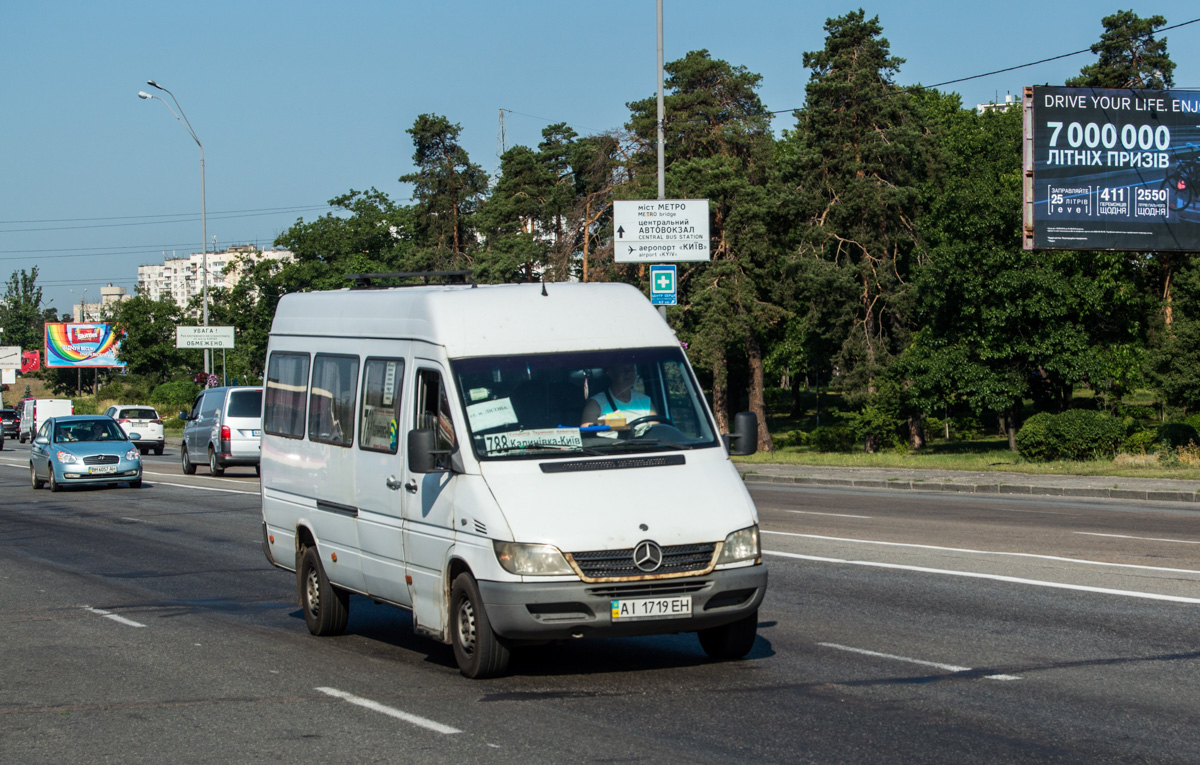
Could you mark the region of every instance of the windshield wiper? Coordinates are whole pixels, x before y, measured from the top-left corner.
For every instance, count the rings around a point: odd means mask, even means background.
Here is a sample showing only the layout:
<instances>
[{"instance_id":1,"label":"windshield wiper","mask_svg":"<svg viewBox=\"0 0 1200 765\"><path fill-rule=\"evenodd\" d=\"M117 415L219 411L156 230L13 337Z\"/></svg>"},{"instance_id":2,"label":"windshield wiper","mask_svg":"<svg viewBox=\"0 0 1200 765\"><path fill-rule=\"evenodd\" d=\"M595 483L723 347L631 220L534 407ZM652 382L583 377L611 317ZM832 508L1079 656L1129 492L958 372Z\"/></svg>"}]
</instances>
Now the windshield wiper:
<instances>
[{"instance_id":1,"label":"windshield wiper","mask_svg":"<svg viewBox=\"0 0 1200 765\"><path fill-rule=\"evenodd\" d=\"M606 444L601 447L607 450L635 450L640 447L660 448L665 447L678 450L690 450L694 448L693 446L685 445L670 441L659 439L634 439L627 441L620 441L610 444Z\"/></svg>"}]
</instances>

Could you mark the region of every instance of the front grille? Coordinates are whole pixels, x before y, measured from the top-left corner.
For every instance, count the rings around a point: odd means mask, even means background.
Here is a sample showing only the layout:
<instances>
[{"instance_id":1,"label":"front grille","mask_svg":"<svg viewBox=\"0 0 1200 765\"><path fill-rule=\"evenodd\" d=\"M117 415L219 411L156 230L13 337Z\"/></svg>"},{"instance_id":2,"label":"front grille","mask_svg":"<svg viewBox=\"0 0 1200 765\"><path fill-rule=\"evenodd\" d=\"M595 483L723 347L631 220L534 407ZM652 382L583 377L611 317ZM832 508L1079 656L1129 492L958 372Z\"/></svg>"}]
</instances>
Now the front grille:
<instances>
[{"instance_id":1,"label":"front grille","mask_svg":"<svg viewBox=\"0 0 1200 765\"><path fill-rule=\"evenodd\" d=\"M570 556L584 577L588 579L633 578L658 577L708 570L711 566L716 547L716 543L662 546L663 559L661 566L652 572L642 571L634 564L634 548L570 553Z\"/></svg>"},{"instance_id":2,"label":"front grille","mask_svg":"<svg viewBox=\"0 0 1200 765\"><path fill-rule=\"evenodd\" d=\"M703 580L685 579L687 580L667 580L595 587L587 590L590 595L606 599L648 597L662 597L691 594L703 590L709 586L709 581Z\"/></svg>"},{"instance_id":3,"label":"front grille","mask_svg":"<svg viewBox=\"0 0 1200 765\"><path fill-rule=\"evenodd\" d=\"M88 465L96 465L115 464L119 462L120 458L116 455L95 455L91 456L87 456L83 458L83 464Z\"/></svg>"}]
</instances>

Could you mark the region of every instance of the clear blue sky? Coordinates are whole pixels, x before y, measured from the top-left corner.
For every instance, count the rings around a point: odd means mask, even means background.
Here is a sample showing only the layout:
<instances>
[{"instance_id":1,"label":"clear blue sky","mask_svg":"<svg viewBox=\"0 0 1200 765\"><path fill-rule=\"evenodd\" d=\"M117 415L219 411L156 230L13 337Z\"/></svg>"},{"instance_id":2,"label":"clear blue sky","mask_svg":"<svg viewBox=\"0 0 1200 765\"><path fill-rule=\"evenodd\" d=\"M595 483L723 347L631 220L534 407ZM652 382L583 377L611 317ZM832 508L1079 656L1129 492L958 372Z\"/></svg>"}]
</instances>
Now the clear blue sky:
<instances>
[{"instance_id":1,"label":"clear blue sky","mask_svg":"<svg viewBox=\"0 0 1200 765\"><path fill-rule=\"evenodd\" d=\"M584 135L619 128L628 118L625 103L655 94L655 0L573 0L312 2L308 0L207 0L201 3L101 2L6 2L0 20L0 277L37 265L46 300L66 312L86 288L90 302L109 281L134 290L137 266L200 250L200 151L162 103L137 98L151 78L174 91L204 146L209 237L220 247L253 242L265 247L300 217L310 220L326 212L325 202L349 190L374 187L403 202L410 190L396 179L411 170L412 143L405 131L420 113L437 113L462 126L462 141L473 160L492 173L497 164L498 113L505 108L507 145L536 145L544 125L562 120ZM1026 0L990 3L877 0L860 6L879 17L893 54L906 59L897 82L935 84L1084 49L1099 39L1102 16L1130 7L1142 17L1161 13L1171 25L1200 17L1200 5L1182 0L1060 3ZM697 48L763 76L760 95L771 111L801 107L809 74L801 55L823 47L825 19L861 7L796 0L665 0L665 57L670 62ZM1088 54L945 87L973 106L1033 84L1059 84L1095 58ZM1200 89L1200 23L1166 34L1178 89ZM777 131L793 126L790 113L776 116Z\"/></svg>"}]
</instances>

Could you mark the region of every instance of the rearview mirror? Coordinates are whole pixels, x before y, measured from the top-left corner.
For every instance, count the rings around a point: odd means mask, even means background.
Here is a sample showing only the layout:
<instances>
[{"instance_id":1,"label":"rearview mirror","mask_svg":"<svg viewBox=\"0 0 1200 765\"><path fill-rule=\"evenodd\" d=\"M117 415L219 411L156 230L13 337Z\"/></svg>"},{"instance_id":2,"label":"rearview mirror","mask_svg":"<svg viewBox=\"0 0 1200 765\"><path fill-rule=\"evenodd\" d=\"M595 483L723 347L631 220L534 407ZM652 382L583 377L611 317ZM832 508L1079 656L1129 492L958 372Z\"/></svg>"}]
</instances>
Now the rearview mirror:
<instances>
[{"instance_id":1,"label":"rearview mirror","mask_svg":"<svg viewBox=\"0 0 1200 765\"><path fill-rule=\"evenodd\" d=\"M731 456L748 456L757 453L758 433L758 421L755 412L738 412L734 418L734 432L724 437L725 442Z\"/></svg>"}]
</instances>

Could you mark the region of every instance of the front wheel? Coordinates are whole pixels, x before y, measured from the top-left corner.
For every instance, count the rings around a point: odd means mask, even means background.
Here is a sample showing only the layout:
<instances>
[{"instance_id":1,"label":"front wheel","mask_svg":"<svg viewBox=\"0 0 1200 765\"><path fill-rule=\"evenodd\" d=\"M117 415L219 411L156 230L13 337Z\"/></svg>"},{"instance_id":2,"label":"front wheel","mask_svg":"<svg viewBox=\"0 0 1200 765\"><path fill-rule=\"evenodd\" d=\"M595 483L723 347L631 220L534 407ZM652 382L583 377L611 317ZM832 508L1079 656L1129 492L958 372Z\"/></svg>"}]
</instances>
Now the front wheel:
<instances>
[{"instance_id":1,"label":"front wheel","mask_svg":"<svg viewBox=\"0 0 1200 765\"><path fill-rule=\"evenodd\" d=\"M58 492L62 489L55 476L54 468L50 465L48 479L49 487L51 492Z\"/></svg>"},{"instance_id":2,"label":"front wheel","mask_svg":"<svg viewBox=\"0 0 1200 765\"><path fill-rule=\"evenodd\" d=\"M191 462L186 443L181 446L181 456L182 472L186 475L194 475L196 471L196 466Z\"/></svg>"},{"instance_id":3,"label":"front wheel","mask_svg":"<svg viewBox=\"0 0 1200 765\"><path fill-rule=\"evenodd\" d=\"M758 615L756 611L738 620L728 624L701 630L697 633L702 648L709 657L718 660L733 660L740 659L747 655L753 647L756 638Z\"/></svg>"},{"instance_id":4,"label":"front wheel","mask_svg":"<svg viewBox=\"0 0 1200 765\"><path fill-rule=\"evenodd\" d=\"M36 471L32 463L30 465L30 471L31 485L34 490L39 490L43 487L45 482L38 478Z\"/></svg>"},{"instance_id":5,"label":"front wheel","mask_svg":"<svg viewBox=\"0 0 1200 765\"><path fill-rule=\"evenodd\" d=\"M223 467L219 465L217 455L214 449L210 446L208 451L209 459L209 465L210 475L217 476L223 475L224 471Z\"/></svg>"},{"instance_id":6,"label":"front wheel","mask_svg":"<svg viewBox=\"0 0 1200 765\"><path fill-rule=\"evenodd\" d=\"M307 626L312 635L323 636L340 635L348 623L349 593L334 586L330 583L322 565L318 551L315 547L307 547L303 553L297 570L301 604Z\"/></svg>"},{"instance_id":7,"label":"front wheel","mask_svg":"<svg viewBox=\"0 0 1200 765\"><path fill-rule=\"evenodd\" d=\"M499 676L506 672L511 655L509 648L492 630L475 580L468 572L456 576L452 587L450 612L453 649L461 674L469 678L475 679Z\"/></svg>"}]
</instances>

